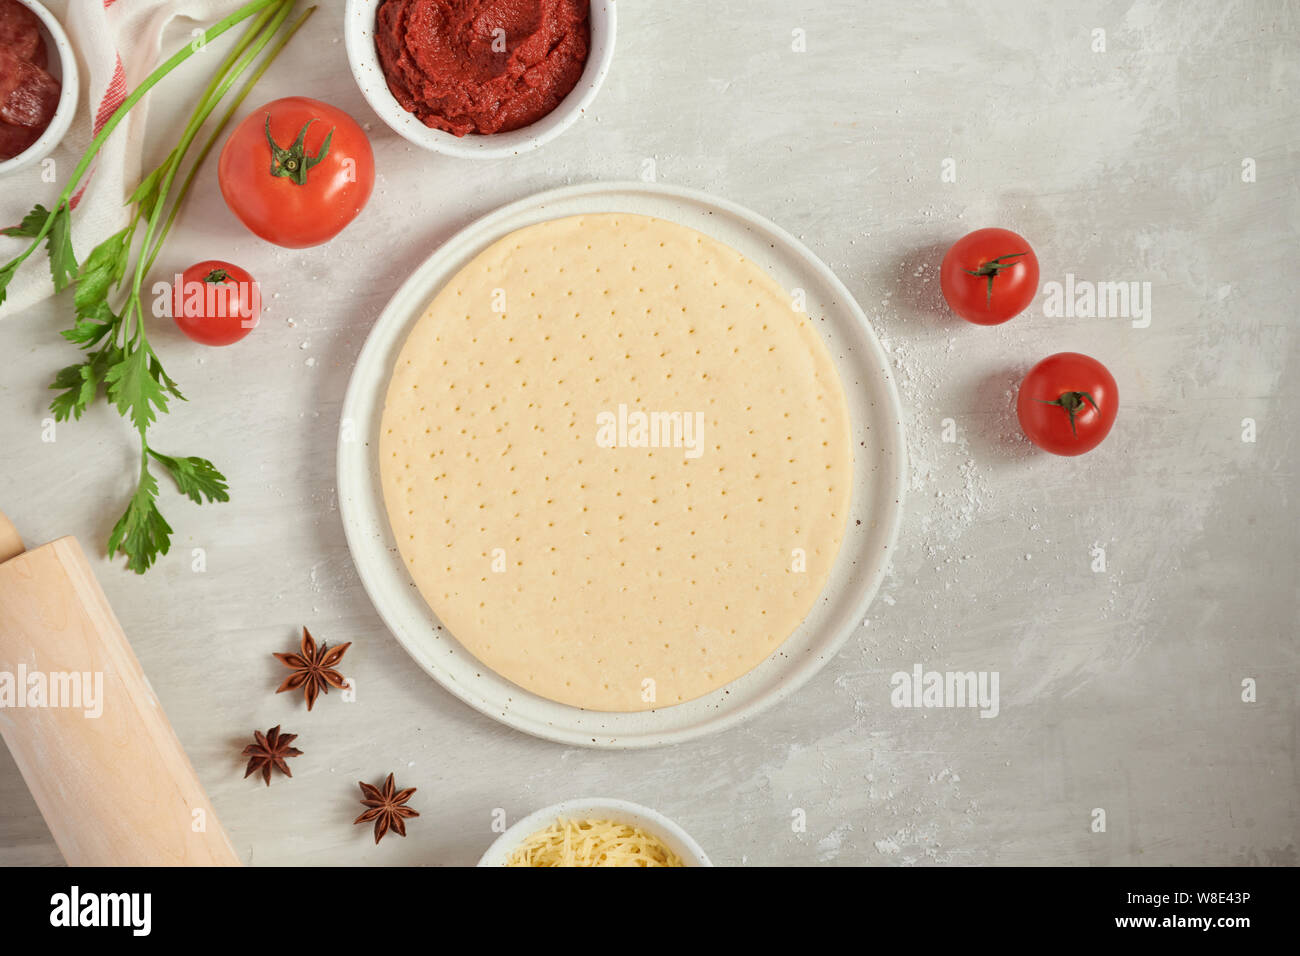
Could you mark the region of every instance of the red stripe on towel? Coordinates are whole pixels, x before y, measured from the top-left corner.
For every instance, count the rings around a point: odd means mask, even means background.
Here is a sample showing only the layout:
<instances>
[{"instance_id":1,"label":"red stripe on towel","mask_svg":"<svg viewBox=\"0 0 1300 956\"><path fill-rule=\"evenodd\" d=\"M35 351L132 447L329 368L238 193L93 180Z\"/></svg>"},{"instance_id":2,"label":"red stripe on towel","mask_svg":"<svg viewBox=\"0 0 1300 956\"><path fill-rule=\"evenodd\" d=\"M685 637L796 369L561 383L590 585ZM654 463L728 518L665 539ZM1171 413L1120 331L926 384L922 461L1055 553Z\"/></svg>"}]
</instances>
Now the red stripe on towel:
<instances>
[{"instance_id":1,"label":"red stripe on towel","mask_svg":"<svg viewBox=\"0 0 1300 956\"><path fill-rule=\"evenodd\" d=\"M93 135L97 135L122 105L127 95L127 84L123 64L118 55L113 76L99 105L93 124ZM76 209L94 173L93 166L83 183L69 203L70 209ZM116 0L105 0L105 6L111 5Z\"/></svg>"}]
</instances>

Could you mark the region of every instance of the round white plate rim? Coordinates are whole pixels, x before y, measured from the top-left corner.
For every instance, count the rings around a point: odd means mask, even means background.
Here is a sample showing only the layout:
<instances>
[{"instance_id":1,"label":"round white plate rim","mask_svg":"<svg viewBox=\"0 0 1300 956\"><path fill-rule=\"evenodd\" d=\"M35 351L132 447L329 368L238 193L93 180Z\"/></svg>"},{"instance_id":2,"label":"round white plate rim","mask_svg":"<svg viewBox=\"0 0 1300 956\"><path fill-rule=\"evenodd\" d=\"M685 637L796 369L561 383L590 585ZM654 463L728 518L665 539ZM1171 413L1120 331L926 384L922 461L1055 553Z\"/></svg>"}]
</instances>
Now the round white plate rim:
<instances>
[{"instance_id":1,"label":"round white plate rim","mask_svg":"<svg viewBox=\"0 0 1300 956\"><path fill-rule=\"evenodd\" d=\"M560 743L597 748L630 749L677 743L724 730L771 707L803 685L844 645L866 613L884 575L897 538L905 484L906 455L899 400L886 355L860 307L833 272L797 239L765 218L737 204L694 189L637 182L595 182L551 189L507 204L470 223L441 245L402 283L381 312L360 351L343 403L337 456L339 505L346 538L362 583L385 625L415 661L449 692L485 715L523 732ZM834 305L847 314L867 351L884 407L886 433L873 435L886 459L877 476L883 481L884 513L875 515L866 532L873 546L869 567L849 573L853 610L839 614L849 620L798 660L784 654L794 635L756 669L702 699L655 710L615 714L581 710L537 697L483 667L444 629L436 626L435 640L449 640L477 670L474 688L466 685L419 642L419 634L430 634L427 625L413 628L396 604L407 603L411 615L428 618L433 614L415 589L391 539L373 449L359 429L369 430L359 409L381 407L392 365L383 357L396 351L445 279L437 279L438 272L452 274L490 243L530 222L599 211L619 212L617 199L698 206L733 217L748 233L757 230L778 251L792 256L832 293ZM598 719L623 724L672 719L662 715L696 714L711 703L717 711L680 727L606 732L583 724ZM747 681L765 681L775 675L780 683L737 706L727 705L727 694ZM519 713L522 706L563 715L563 723ZM504 703L485 694L484 687L499 682L507 688ZM849 525L831 580L836 579L853 525ZM831 584L830 580L809 617L820 614ZM414 307L403 303L425 285L430 285ZM849 393L855 440L858 436L858 412ZM767 667L780 656L787 660L777 676ZM593 202L596 210L550 209ZM384 589L402 585L391 605ZM855 460L855 509L860 505L857 496L859 461ZM370 498L371 519L359 512ZM384 539L377 548L371 537Z\"/></svg>"},{"instance_id":2,"label":"round white plate rim","mask_svg":"<svg viewBox=\"0 0 1300 956\"><path fill-rule=\"evenodd\" d=\"M478 862L478 867L495 867L504 866L512 851L529 836L559 819L608 819L632 824L657 836L689 866L712 867L712 862L692 836L673 820L655 809L629 801L615 798L573 798L538 810L522 818L500 835L488 848Z\"/></svg>"}]
</instances>

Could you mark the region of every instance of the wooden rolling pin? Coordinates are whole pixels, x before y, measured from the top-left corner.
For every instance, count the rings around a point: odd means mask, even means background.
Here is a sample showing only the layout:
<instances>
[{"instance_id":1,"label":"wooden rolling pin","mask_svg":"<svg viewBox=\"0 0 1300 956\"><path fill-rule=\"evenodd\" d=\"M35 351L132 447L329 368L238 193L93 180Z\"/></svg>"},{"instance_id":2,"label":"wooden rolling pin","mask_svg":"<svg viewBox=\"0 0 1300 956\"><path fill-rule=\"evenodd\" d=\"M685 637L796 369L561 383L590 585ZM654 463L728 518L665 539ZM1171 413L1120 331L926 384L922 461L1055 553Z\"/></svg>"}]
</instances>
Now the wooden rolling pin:
<instances>
[{"instance_id":1,"label":"wooden rolling pin","mask_svg":"<svg viewBox=\"0 0 1300 956\"><path fill-rule=\"evenodd\" d=\"M0 512L0 730L68 865L239 865L239 861L191 765L151 688L76 538L64 537L28 552L9 520ZM43 707L33 694L43 680L47 688Z\"/></svg>"}]
</instances>

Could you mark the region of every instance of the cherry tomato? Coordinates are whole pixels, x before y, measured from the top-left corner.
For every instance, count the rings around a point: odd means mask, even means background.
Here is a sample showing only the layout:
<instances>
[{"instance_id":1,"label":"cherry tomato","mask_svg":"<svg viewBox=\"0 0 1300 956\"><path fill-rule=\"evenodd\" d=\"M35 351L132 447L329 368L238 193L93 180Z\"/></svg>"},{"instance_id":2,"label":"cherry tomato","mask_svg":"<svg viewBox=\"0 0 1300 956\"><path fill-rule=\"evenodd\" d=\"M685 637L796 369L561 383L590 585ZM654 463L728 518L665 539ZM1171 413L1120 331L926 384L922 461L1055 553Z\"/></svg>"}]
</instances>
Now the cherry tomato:
<instances>
[{"instance_id":1,"label":"cherry tomato","mask_svg":"<svg viewBox=\"0 0 1300 956\"><path fill-rule=\"evenodd\" d=\"M942 261L940 276L942 293L949 306L957 315L975 324L988 325L1001 324L1026 309L1038 291L1039 265L1034 251L1022 237L1008 230L997 228L983 228L968 234L951 247Z\"/></svg>"},{"instance_id":2,"label":"cherry tomato","mask_svg":"<svg viewBox=\"0 0 1300 956\"><path fill-rule=\"evenodd\" d=\"M1119 402L1118 388L1114 378L1100 362L1081 353L1063 352L1049 356L1031 369L1022 383L1017 396L1017 414L1023 431L1032 442L1048 452L1065 456L1079 455L1096 447L1109 433L1116 418Z\"/></svg>"},{"instance_id":3,"label":"cherry tomato","mask_svg":"<svg viewBox=\"0 0 1300 956\"><path fill-rule=\"evenodd\" d=\"M205 345L222 346L232 344L243 338L257 325L260 318L261 300L259 287L246 270L230 263L218 260L207 260L195 264L185 270L173 290L172 311L174 320L183 333L195 341Z\"/></svg>"},{"instance_id":4,"label":"cherry tomato","mask_svg":"<svg viewBox=\"0 0 1300 956\"><path fill-rule=\"evenodd\" d=\"M270 103L246 117L231 134L222 151L218 171L221 191L229 208L255 234L272 243L293 249L323 244L341 231L364 209L374 185L374 156L366 134L350 115L328 104L305 97L288 97Z\"/></svg>"}]
</instances>

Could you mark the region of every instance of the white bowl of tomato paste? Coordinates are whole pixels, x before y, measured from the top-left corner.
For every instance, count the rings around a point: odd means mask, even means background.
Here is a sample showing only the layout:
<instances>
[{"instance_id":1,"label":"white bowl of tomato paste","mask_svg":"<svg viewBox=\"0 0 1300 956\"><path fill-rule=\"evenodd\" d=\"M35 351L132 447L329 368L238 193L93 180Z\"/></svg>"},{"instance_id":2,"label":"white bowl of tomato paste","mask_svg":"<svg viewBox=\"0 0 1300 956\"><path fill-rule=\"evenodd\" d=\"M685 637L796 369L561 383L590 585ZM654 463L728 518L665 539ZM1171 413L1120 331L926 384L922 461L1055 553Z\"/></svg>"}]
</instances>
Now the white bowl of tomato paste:
<instances>
[{"instance_id":1,"label":"white bowl of tomato paste","mask_svg":"<svg viewBox=\"0 0 1300 956\"><path fill-rule=\"evenodd\" d=\"M0 0L0 175L19 168L47 156L66 134L76 112L79 86L77 61L65 31L53 14L36 0Z\"/></svg>"},{"instance_id":2,"label":"white bowl of tomato paste","mask_svg":"<svg viewBox=\"0 0 1300 956\"><path fill-rule=\"evenodd\" d=\"M367 102L392 129L417 146L446 155L469 158L504 158L534 149L559 135L588 110L613 60L616 0L395 0L348 0L345 15L345 42L352 71Z\"/></svg>"}]
</instances>

